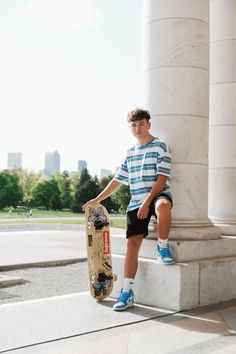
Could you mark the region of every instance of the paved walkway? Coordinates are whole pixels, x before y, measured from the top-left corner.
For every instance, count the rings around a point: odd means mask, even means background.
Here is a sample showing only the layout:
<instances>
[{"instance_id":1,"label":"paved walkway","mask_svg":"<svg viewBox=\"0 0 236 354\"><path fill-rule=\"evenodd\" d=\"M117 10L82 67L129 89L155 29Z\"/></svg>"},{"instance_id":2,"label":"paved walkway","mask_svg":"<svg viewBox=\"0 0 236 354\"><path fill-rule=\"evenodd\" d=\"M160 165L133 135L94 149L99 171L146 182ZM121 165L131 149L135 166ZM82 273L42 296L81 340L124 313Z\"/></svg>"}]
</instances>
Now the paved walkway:
<instances>
[{"instance_id":1,"label":"paved walkway","mask_svg":"<svg viewBox=\"0 0 236 354\"><path fill-rule=\"evenodd\" d=\"M0 307L0 353L6 352L20 354L90 354L94 352L98 354L147 354L162 353L177 354L206 353L223 354L236 353L236 301L220 306L210 306L193 311L186 311L179 313L137 305L133 308L123 313L117 313L112 311L113 300L108 299L100 303L93 300L88 293L82 293L45 299L5 305Z\"/></svg>"},{"instance_id":2,"label":"paved walkway","mask_svg":"<svg viewBox=\"0 0 236 354\"><path fill-rule=\"evenodd\" d=\"M95 352L99 354L140 354L144 353L153 354L185 354L198 353L231 354L236 353L236 301L206 307L190 311L176 313L162 309L153 308L137 305L122 314L111 311L114 300L108 299L103 302L95 302L86 291L85 293L74 294L7 304L0 306L0 353L33 354L85 354ZM59 260L78 259L86 256L83 229L64 231L60 230L47 232L40 231L0 232L0 266L5 267L27 264L32 266L33 262L50 262Z\"/></svg>"}]
</instances>

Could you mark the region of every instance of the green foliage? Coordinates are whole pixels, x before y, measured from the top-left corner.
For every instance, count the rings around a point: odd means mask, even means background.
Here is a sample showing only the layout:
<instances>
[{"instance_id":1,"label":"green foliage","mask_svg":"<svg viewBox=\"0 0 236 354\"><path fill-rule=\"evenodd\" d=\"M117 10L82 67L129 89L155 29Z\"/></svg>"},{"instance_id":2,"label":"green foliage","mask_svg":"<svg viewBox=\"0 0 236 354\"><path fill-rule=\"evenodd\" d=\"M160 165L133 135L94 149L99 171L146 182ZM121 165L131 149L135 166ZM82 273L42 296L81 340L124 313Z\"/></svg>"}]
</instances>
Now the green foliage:
<instances>
[{"instance_id":1,"label":"green foliage","mask_svg":"<svg viewBox=\"0 0 236 354\"><path fill-rule=\"evenodd\" d=\"M66 172L61 173L63 174L55 174L53 178L57 181L58 185L60 191L61 205L63 209L70 209L72 205L72 183L69 174Z\"/></svg>"},{"instance_id":2,"label":"green foliage","mask_svg":"<svg viewBox=\"0 0 236 354\"><path fill-rule=\"evenodd\" d=\"M75 191L73 201L72 210L75 212L81 212L82 210L82 205L88 201L89 200L96 197L99 193L99 186L98 182L97 177L92 178L91 176L86 169L81 172L80 179L76 186L75 187Z\"/></svg>"},{"instance_id":3,"label":"green foliage","mask_svg":"<svg viewBox=\"0 0 236 354\"><path fill-rule=\"evenodd\" d=\"M11 173L16 174L19 178L19 182L23 192L22 204L27 206L28 208L31 204L31 202L33 198L33 191L39 183L43 181L44 180L44 176L40 173L34 173L33 171L29 171L19 168L21 169L17 169L11 170Z\"/></svg>"},{"instance_id":4,"label":"green foliage","mask_svg":"<svg viewBox=\"0 0 236 354\"><path fill-rule=\"evenodd\" d=\"M39 206L44 206L48 209L50 209L57 210L62 208L62 205L60 196L60 192L57 181L56 180L52 178L53 179L42 181L44 182L39 183L33 192L33 201L34 205Z\"/></svg>"},{"instance_id":5,"label":"green foliage","mask_svg":"<svg viewBox=\"0 0 236 354\"><path fill-rule=\"evenodd\" d=\"M119 189L112 195L112 201L119 207L119 211L121 212L125 212L129 203L131 197L130 190L129 186L125 185L121 185Z\"/></svg>"},{"instance_id":6,"label":"green foliage","mask_svg":"<svg viewBox=\"0 0 236 354\"><path fill-rule=\"evenodd\" d=\"M115 202L116 201L113 201L111 197L108 197L108 198L102 201L101 204L103 204L109 212L114 211L118 211L119 207ZM113 178L113 177L111 174L110 176L102 177L100 180L100 191L104 190L105 188Z\"/></svg>"},{"instance_id":7,"label":"green foliage","mask_svg":"<svg viewBox=\"0 0 236 354\"><path fill-rule=\"evenodd\" d=\"M22 199L23 195L22 189L19 182L19 178L16 174L12 173L9 171L2 171L4 172L0 172L0 209L4 208L5 207L15 207L19 204Z\"/></svg>"},{"instance_id":8,"label":"green foliage","mask_svg":"<svg viewBox=\"0 0 236 354\"><path fill-rule=\"evenodd\" d=\"M99 181L97 176L93 177L85 169L80 173L73 173L69 174L66 172L56 174L49 179L44 176L40 173L36 173L22 169L16 169L12 170L7 170L0 172L0 209L7 207L15 207L19 205L28 207L39 206L49 209L59 210L64 209L71 209L75 212L81 212L83 204L89 200L96 197L108 184L112 180L112 176L103 177ZM122 185L117 192L102 202L109 212L114 211L118 211L125 212L130 199L129 187Z\"/></svg>"}]
</instances>

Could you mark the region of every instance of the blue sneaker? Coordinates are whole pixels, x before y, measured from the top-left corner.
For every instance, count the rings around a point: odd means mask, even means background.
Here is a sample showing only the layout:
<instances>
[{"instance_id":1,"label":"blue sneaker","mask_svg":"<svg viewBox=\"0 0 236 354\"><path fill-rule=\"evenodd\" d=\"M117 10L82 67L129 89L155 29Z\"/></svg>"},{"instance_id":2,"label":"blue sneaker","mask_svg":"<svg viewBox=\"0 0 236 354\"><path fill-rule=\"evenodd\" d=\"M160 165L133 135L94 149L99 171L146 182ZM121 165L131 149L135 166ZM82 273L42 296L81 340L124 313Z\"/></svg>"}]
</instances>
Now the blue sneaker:
<instances>
[{"instance_id":1,"label":"blue sneaker","mask_svg":"<svg viewBox=\"0 0 236 354\"><path fill-rule=\"evenodd\" d=\"M128 292L123 291L123 289L121 289L121 291L116 303L114 304L113 309L115 311L121 311L126 310L128 307L132 307L134 304L134 300L135 298L134 293L130 288L130 291Z\"/></svg>"},{"instance_id":2,"label":"blue sneaker","mask_svg":"<svg viewBox=\"0 0 236 354\"><path fill-rule=\"evenodd\" d=\"M160 263L166 265L171 265L175 263L175 262L171 256L169 248L169 244L166 245L168 246L163 248L158 245L157 246L157 257L158 263Z\"/></svg>"}]
</instances>

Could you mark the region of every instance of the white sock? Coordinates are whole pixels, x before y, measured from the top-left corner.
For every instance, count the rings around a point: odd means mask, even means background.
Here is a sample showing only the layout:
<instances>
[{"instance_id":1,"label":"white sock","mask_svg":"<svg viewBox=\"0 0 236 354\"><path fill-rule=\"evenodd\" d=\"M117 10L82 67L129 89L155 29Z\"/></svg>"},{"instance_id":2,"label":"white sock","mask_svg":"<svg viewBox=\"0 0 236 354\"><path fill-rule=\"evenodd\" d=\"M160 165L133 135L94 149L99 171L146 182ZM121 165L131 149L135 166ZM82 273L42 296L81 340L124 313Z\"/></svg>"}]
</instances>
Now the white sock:
<instances>
[{"instance_id":1,"label":"white sock","mask_svg":"<svg viewBox=\"0 0 236 354\"><path fill-rule=\"evenodd\" d=\"M134 279L130 278L124 278L124 285L123 289L125 292L129 292L130 289L133 290L134 283Z\"/></svg>"},{"instance_id":2,"label":"white sock","mask_svg":"<svg viewBox=\"0 0 236 354\"><path fill-rule=\"evenodd\" d=\"M164 239L160 239L158 236L158 243L159 247L163 248L167 247L168 241L168 239L162 240Z\"/></svg>"}]
</instances>

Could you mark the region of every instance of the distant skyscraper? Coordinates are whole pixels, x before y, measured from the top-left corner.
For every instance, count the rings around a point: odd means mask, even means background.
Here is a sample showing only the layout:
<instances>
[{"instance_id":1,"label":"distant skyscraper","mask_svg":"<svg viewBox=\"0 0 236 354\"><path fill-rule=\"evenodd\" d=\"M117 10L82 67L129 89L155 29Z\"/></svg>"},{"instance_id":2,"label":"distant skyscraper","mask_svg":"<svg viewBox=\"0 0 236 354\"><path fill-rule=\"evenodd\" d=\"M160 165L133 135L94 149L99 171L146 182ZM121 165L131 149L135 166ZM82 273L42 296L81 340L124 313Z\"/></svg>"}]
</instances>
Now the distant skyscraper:
<instances>
[{"instance_id":1,"label":"distant skyscraper","mask_svg":"<svg viewBox=\"0 0 236 354\"><path fill-rule=\"evenodd\" d=\"M8 153L8 169L21 168L22 168L22 154L19 152L15 152L17 153Z\"/></svg>"},{"instance_id":2,"label":"distant skyscraper","mask_svg":"<svg viewBox=\"0 0 236 354\"><path fill-rule=\"evenodd\" d=\"M111 170L103 169L103 167L100 171L100 175L101 177L105 177L111 175Z\"/></svg>"},{"instance_id":3,"label":"distant skyscraper","mask_svg":"<svg viewBox=\"0 0 236 354\"><path fill-rule=\"evenodd\" d=\"M44 172L47 176L51 176L56 173L59 172L60 172L60 154L56 151L52 152L45 153L45 165Z\"/></svg>"},{"instance_id":4,"label":"distant skyscraper","mask_svg":"<svg viewBox=\"0 0 236 354\"><path fill-rule=\"evenodd\" d=\"M78 172L81 172L85 169L87 169L87 162L84 160L79 160L78 163Z\"/></svg>"}]
</instances>

